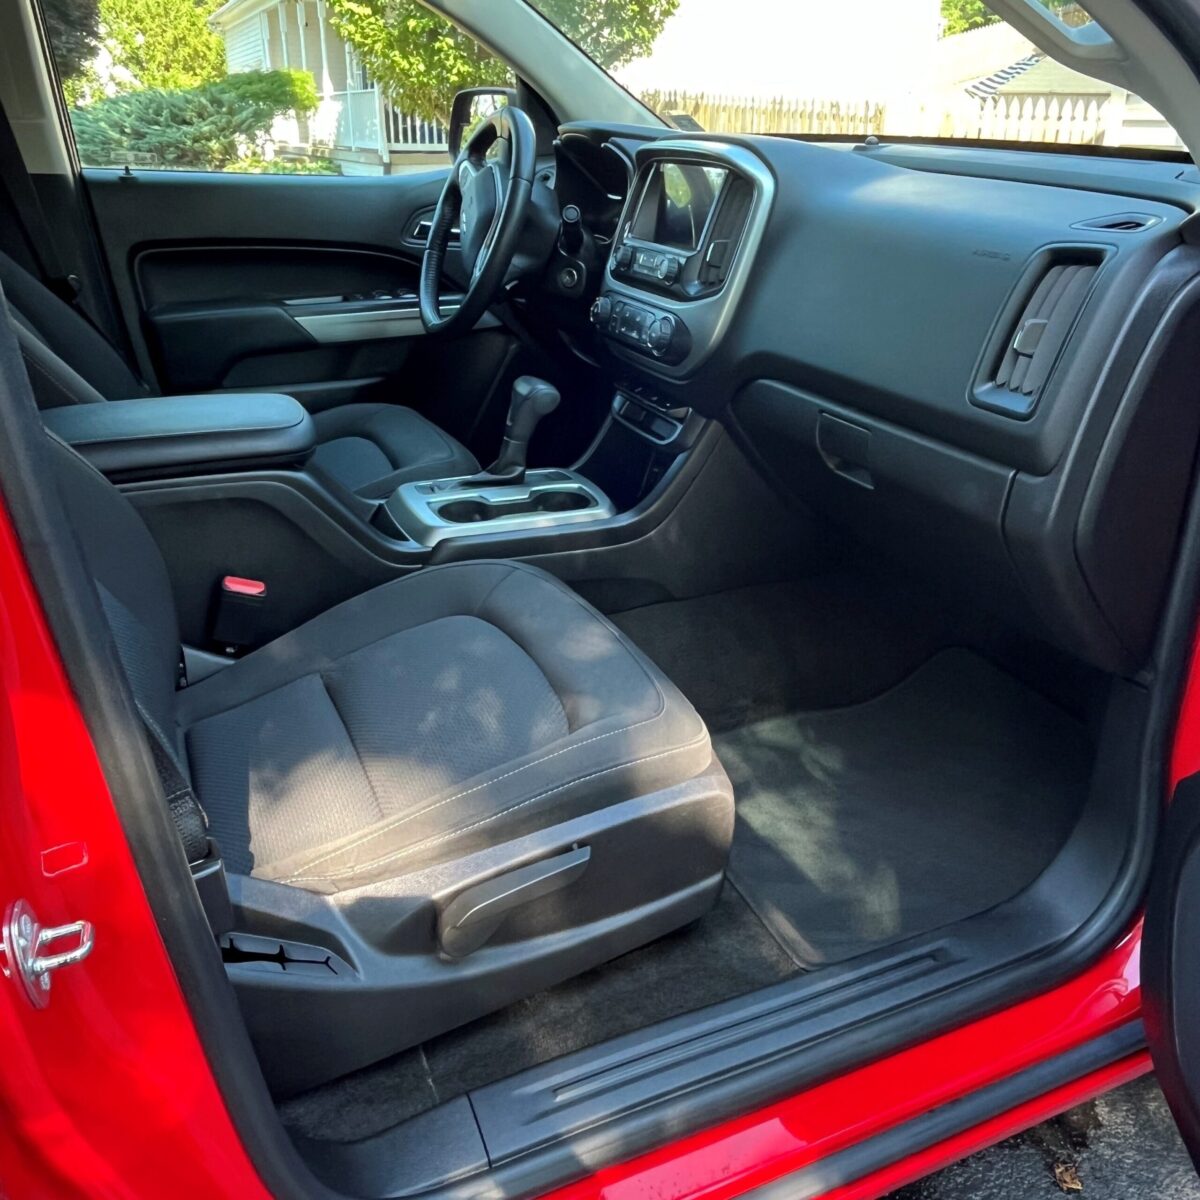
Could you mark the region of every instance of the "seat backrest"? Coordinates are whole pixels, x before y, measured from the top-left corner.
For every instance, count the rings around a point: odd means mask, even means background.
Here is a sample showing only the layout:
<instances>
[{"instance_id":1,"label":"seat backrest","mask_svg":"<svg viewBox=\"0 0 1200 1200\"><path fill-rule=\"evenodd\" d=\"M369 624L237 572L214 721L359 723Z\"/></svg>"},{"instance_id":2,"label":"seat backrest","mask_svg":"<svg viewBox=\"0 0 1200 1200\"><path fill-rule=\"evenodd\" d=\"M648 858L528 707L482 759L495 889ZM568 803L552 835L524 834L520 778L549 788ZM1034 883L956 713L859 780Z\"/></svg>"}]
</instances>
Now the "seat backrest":
<instances>
[{"instance_id":1,"label":"seat backrest","mask_svg":"<svg viewBox=\"0 0 1200 1200\"><path fill-rule=\"evenodd\" d=\"M128 499L74 450L47 433L61 498L95 584L128 681L144 718L157 724L162 741L176 748L175 701L181 646L176 609L165 562L145 523Z\"/></svg>"},{"instance_id":2,"label":"seat backrest","mask_svg":"<svg viewBox=\"0 0 1200 1200\"><path fill-rule=\"evenodd\" d=\"M123 399L149 395L149 390L105 337L78 312L7 255L0 253L0 283L16 322L35 397L40 408L105 399ZM54 360L60 360L67 370L58 371ZM76 388L74 380L82 380L86 388Z\"/></svg>"}]
</instances>

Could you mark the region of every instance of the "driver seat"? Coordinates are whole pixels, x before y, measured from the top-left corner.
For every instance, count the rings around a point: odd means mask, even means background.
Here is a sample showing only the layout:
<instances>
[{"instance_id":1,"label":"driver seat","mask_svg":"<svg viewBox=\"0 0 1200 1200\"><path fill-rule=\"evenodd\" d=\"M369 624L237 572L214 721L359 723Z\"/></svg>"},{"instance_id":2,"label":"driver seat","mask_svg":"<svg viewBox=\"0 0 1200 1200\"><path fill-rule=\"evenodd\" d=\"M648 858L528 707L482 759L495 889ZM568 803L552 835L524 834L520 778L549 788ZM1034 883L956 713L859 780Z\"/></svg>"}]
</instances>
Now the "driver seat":
<instances>
[{"instance_id":1,"label":"driver seat","mask_svg":"<svg viewBox=\"0 0 1200 1200\"><path fill-rule=\"evenodd\" d=\"M80 314L7 256L0 254L0 285L8 299L13 321L39 409L142 397L155 394L107 339ZM309 464L328 479L350 491L372 498L385 497L404 482L472 474L481 468L467 447L411 408L387 403L357 403L338 406L313 414L318 444Z\"/></svg>"}]
</instances>

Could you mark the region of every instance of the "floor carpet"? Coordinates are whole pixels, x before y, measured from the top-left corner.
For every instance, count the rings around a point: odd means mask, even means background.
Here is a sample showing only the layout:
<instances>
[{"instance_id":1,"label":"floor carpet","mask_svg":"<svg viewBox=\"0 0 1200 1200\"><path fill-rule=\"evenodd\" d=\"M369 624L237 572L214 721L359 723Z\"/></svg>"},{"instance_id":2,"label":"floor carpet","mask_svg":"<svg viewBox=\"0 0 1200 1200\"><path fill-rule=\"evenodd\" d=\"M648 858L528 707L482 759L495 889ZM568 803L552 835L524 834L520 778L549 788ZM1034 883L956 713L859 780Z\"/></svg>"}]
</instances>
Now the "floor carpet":
<instances>
[{"instance_id":1,"label":"floor carpet","mask_svg":"<svg viewBox=\"0 0 1200 1200\"><path fill-rule=\"evenodd\" d=\"M1025 887L1047 866L1066 839L1084 798L1091 752L1081 724L979 656L956 648L940 653L902 682L871 701L842 708L770 718L717 736L717 752L733 780L738 803L738 824L731 861L731 878L757 913L800 962L809 967L835 962L987 910Z\"/></svg>"}]
</instances>

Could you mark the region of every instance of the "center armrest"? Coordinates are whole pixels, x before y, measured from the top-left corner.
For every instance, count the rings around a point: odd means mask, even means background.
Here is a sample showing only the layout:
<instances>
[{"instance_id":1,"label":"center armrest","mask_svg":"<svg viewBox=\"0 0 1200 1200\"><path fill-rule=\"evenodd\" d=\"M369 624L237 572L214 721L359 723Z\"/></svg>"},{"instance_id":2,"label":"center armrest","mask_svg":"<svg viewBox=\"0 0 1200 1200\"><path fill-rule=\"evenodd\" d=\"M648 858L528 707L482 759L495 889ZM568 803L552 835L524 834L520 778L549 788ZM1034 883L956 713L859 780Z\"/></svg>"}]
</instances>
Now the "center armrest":
<instances>
[{"instance_id":1,"label":"center armrest","mask_svg":"<svg viewBox=\"0 0 1200 1200\"><path fill-rule=\"evenodd\" d=\"M262 393L230 394L224 393L137 399L65 406L41 413L46 428L78 451L103 473L115 479L158 477L199 470L240 470L263 465L289 465L302 463L315 447L315 429L308 411L289 395Z\"/></svg>"}]
</instances>

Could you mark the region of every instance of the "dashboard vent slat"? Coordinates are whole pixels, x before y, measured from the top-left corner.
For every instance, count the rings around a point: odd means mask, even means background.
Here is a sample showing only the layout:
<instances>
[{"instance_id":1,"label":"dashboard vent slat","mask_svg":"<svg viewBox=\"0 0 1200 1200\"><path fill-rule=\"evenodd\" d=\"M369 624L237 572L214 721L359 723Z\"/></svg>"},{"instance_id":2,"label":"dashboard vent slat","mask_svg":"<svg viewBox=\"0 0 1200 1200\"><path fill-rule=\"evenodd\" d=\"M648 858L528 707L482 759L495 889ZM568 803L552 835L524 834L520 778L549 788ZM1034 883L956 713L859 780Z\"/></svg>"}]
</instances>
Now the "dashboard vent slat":
<instances>
[{"instance_id":1,"label":"dashboard vent slat","mask_svg":"<svg viewBox=\"0 0 1200 1200\"><path fill-rule=\"evenodd\" d=\"M703 249L703 257L698 274L698 281L704 288L715 288L724 282L737 250L753 200L753 188L750 182L736 175L729 182Z\"/></svg>"},{"instance_id":2,"label":"dashboard vent slat","mask_svg":"<svg viewBox=\"0 0 1200 1200\"><path fill-rule=\"evenodd\" d=\"M1059 263L1048 268L1024 308L1013 330L993 381L997 388L1034 398L1044 386L1082 308L1098 268L1095 263Z\"/></svg>"}]
</instances>

